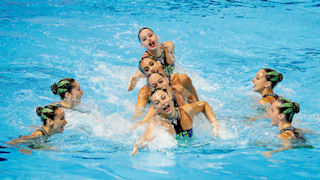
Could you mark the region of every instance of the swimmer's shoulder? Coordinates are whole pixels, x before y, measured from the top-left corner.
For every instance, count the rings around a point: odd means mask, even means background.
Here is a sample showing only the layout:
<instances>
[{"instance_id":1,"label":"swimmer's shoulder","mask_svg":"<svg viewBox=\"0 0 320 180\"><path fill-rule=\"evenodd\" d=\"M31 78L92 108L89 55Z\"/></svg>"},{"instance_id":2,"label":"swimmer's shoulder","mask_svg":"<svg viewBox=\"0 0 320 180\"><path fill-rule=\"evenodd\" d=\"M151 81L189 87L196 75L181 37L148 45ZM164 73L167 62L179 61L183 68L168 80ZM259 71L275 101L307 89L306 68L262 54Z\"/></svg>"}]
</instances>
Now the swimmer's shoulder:
<instances>
[{"instance_id":1,"label":"swimmer's shoulder","mask_svg":"<svg viewBox=\"0 0 320 180\"><path fill-rule=\"evenodd\" d=\"M295 139L295 136L293 132L289 130L288 130L286 131L285 131L277 136L279 137L279 138L283 140L288 140Z\"/></svg>"}]
</instances>

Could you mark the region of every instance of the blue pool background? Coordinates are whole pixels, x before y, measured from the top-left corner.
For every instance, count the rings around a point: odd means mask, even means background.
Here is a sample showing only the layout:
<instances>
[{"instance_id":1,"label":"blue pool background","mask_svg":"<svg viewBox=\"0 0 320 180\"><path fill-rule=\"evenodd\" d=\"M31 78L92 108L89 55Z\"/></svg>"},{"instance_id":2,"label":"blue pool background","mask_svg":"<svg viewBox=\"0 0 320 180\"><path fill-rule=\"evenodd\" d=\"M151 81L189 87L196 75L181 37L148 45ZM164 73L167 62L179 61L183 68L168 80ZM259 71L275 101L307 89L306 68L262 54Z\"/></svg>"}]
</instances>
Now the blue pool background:
<instances>
[{"instance_id":1,"label":"blue pool background","mask_svg":"<svg viewBox=\"0 0 320 180\"><path fill-rule=\"evenodd\" d=\"M13 1L8 0L0 2L0 145L8 148L1 148L0 157L6 161L0 161L0 179L78 178L83 179L204 179L219 177L225 179L320 179L319 139L320 105L320 65L320 1L285 0L269 1L141 1L114 0L106 1ZM177 71L185 73L191 77L201 99L210 102L221 124L220 138L212 138L208 124L202 115L195 119L195 139L185 144L177 143L160 129L159 136L151 146L134 157L129 156L132 147L143 131L143 127L133 132L127 132L134 121L132 117L138 89L146 83L142 79L132 93L126 91L130 75L136 71L139 59L144 50L139 44L137 37L138 30L145 26L152 28L158 35L161 41L172 40L176 45L175 53L178 64ZM259 96L253 92L251 80L261 67L270 67L284 74L284 79L274 90L279 94L300 103L302 111L295 116L294 126L315 131L316 135L307 134L308 142L314 149L296 149L278 153L267 159L260 152L278 148L281 142L276 138L277 128L270 126L268 118L254 122L248 122L246 117L257 115L256 100ZM92 111L88 113L70 112L69 124L64 133L53 137L49 143L56 151L35 150L32 155L21 154L17 149L8 147L5 142L22 134L32 133L32 126L38 126L42 123L35 113L35 107L60 100L50 92L50 85L65 77L73 77L79 81L84 94L81 108Z\"/></svg>"}]
</instances>

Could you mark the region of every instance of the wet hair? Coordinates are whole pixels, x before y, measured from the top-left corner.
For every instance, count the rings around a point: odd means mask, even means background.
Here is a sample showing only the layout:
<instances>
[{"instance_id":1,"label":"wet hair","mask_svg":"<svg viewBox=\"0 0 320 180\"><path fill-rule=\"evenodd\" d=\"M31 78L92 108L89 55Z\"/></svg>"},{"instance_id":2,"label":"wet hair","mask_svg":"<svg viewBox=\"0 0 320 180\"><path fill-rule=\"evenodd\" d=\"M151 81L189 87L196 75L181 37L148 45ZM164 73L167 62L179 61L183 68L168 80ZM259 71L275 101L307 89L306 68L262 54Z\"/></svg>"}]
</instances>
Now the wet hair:
<instances>
[{"instance_id":1,"label":"wet hair","mask_svg":"<svg viewBox=\"0 0 320 180\"><path fill-rule=\"evenodd\" d=\"M48 117L49 118L51 119L54 120L55 114L56 109L60 108L56 105L52 104L49 105L44 106L46 107L37 107L36 110L37 115L41 117L41 120L44 126L47 124Z\"/></svg>"},{"instance_id":2,"label":"wet hair","mask_svg":"<svg viewBox=\"0 0 320 180\"><path fill-rule=\"evenodd\" d=\"M141 66L141 62L145 59L150 57L142 57L139 62L139 66L138 67L141 72L145 75L147 76L147 75L144 70Z\"/></svg>"},{"instance_id":3,"label":"wet hair","mask_svg":"<svg viewBox=\"0 0 320 180\"><path fill-rule=\"evenodd\" d=\"M280 113L282 113L286 115L286 119L290 124L292 121L292 117L293 119L294 114L299 113L300 109L300 105L299 104L295 102L291 102L290 100L281 97L277 99L280 104L279 108L278 108Z\"/></svg>"},{"instance_id":4,"label":"wet hair","mask_svg":"<svg viewBox=\"0 0 320 180\"><path fill-rule=\"evenodd\" d=\"M272 69L264 68L262 69L266 72L266 76L265 76L268 82L269 80L271 83L271 87L272 89L276 86L278 82L282 81L283 77L283 75Z\"/></svg>"},{"instance_id":5,"label":"wet hair","mask_svg":"<svg viewBox=\"0 0 320 180\"><path fill-rule=\"evenodd\" d=\"M164 78L166 78L165 75L162 74L158 72L156 72L149 74L147 77L147 84L150 89L151 89L151 85L149 83L149 77L154 74L158 74ZM169 84L170 86L170 81Z\"/></svg>"},{"instance_id":6,"label":"wet hair","mask_svg":"<svg viewBox=\"0 0 320 180\"><path fill-rule=\"evenodd\" d=\"M167 95L168 93L166 89L158 88L157 88L155 89L151 92L149 98L150 96L150 100L151 102L151 98L153 94L161 90L162 91L164 91Z\"/></svg>"},{"instance_id":7,"label":"wet hair","mask_svg":"<svg viewBox=\"0 0 320 180\"><path fill-rule=\"evenodd\" d=\"M55 82L52 86L51 84L51 89L53 93L53 94L58 95L63 99L65 98L65 93L67 92L71 93L71 90L75 87L74 84L75 80L72 78L63 78L65 79L61 79L57 84Z\"/></svg>"},{"instance_id":8,"label":"wet hair","mask_svg":"<svg viewBox=\"0 0 320 180\"><path fill-rule=\"evenodd\" d=\"M143 27L139 30L138 35L138 39L140 43L141 41L141 40L139 36L142 30L148 29L149 30L153 33L154 33L153 30L147 27Z\"/></svg>"}]
</instances>

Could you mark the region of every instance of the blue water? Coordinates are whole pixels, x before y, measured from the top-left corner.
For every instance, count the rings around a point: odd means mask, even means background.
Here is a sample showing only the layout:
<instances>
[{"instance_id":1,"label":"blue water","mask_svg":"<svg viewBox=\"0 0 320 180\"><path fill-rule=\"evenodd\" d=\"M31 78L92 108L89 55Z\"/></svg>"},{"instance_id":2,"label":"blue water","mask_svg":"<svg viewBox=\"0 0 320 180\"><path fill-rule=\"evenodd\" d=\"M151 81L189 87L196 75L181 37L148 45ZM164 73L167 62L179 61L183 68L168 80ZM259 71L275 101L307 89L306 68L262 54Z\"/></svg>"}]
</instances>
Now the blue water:
<instances>
[{"instance_id":1,"label":"blue water","mask_svg":"<svg viewBox=\"0 0 320 180\"><path fill-rule=\"evenodd\" d=\"M320 1L313 0L235 1L179 1L131 1L125 0L95 1L85 0L81 1L7 0L0 3L0 145L7 148L0 148L0 179L38 179L42 178L55 179L59 178L98 179L207 179L216 177L226 179L320 179L319 157L320 101ZM129 154L136 140L143 132L143 127L133 132L128 132L128 128L134 123L133 114L137 92L145 83L142 79L132 93L126 91L130 75L136 71L139 59L144 50L139 44L137 37L138 30L145 26L152 28L162 41L173 41L176 47L175 52L178 65L177 72L183 72L191 77L201 99L209 102L214 110L221 125L220 138L212 138L208 123L202 115L196 117L194 126L195 138L190 142L178 143L162 129L157 130L158 136L149 147L132 158ZM313 149L295 149L277 153L270 158L265 158L260 152L278 148L281 143L277 138L277 128L271 127L268 118L250 123L244 116L257 116L256 99L260 97L253 92L251 80L259 69L265 67L272 68L284 74L284 79L274 90L279 94L301 104L301 112L294 117L294 126L315 131L316 135L307 134L308 144L313 145ZM8 147L5 142L22 134L26 135L33 131L33 126L40 126L41 122L35 112L35 107L60 100L50 92L50 85L65 77L72 77L78 80L84 93L81 108L91 113L68 112L68 124L64 134L54 135L48 145L54 147L54 151L34 150L31 156L22 154L17 149Z\"/></svg>"}]
</instances>

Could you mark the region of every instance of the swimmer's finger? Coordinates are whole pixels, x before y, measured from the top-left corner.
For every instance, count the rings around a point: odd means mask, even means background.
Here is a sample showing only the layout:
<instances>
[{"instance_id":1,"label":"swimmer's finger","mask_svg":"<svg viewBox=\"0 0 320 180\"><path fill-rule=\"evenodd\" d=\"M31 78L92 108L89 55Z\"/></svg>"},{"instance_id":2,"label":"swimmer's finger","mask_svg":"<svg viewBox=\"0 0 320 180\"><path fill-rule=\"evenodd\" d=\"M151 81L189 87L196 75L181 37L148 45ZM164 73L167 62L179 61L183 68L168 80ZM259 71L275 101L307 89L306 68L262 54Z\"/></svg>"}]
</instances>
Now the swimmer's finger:
<instances>
[{"instance_id":1,"label":"swimmer's finger","mask_svg":"<svg viewBox=\"0 0 320 180\"><path fill-rule=\"evenodd\" d=\"M268 151L266 152L262 152L263 154L266 158L270 158L272 154L272 153Z\"/></svg>"},{"instance_id":2,"label":"swimmer's finger","mask_svg":"<svg viewBox=\"0 0 320 180\"><path fill-rule=\"evenodd\" d=\"M130 154L132 156L136 155L138 152L138 148L135 146Z\"/></svg>"},{"instance_id":3,"label":"swimmer's finger","mask_svg":"<svg viewBox=\"0 0 320 180\"><path fill-rule=\"evenodd\" d=\"M30 150L25 149L21 148L20 147L19 152L20 152L26 155L31 155L32 153L32 151Z\"/></svg>"}]
</instances>

